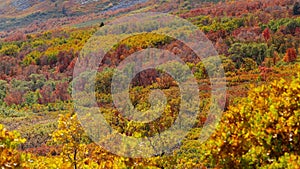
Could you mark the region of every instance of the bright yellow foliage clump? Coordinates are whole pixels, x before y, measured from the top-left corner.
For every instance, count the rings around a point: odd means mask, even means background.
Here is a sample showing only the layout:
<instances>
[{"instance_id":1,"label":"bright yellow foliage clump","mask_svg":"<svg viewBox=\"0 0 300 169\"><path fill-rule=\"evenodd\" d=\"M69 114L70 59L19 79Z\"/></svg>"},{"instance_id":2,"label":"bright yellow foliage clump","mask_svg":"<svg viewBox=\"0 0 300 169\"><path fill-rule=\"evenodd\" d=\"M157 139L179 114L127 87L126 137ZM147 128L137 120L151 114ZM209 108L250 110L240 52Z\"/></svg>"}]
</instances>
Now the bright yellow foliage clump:
<instances>
[{"instance_id":1,"label":"bright yellow foliage clump","mask_svg":"<svg viewBox=\"0 0 300 169\"><path fill-rule=\"evenodd\" d=\"M76 114L72 115L71 114L67 114L65 115L60 115L58 122L58 128L57 130L53 132L52 136L53 140L56 144L61 144L63 147L62 152L62 156L66 162L71 162L73 165L75 169L81 166L85 160L85 159L88 154L88 152L85 144L82 143L84 143L84 139L85 133L78 119Z\"/></svg>"},{"instance_id":2,"label":"bright yellow foliage clump","mask_svg":"<svg viewBox=\"0 0 300 169\"><path fill-rule=\"evenodd\" d=\"M217 131L212 136L210 140L203 147L204 151L201 157L207 164L224 168L238 168L251 167L255 168L273 166L282 166L282 168L286 168L292 159L299 161L300 149L300 74L289 81L285 80L274 81L270 84L258 87L251 90L247 98L240 99L237 104L230 107L228 111L224 114L222 121L218 127Z\"/></svg>"},{"instance_id":3,"label":"bright yellow foliage clump","mask_svg":"<svg viewBox=\"0 0 300 169\"><path fill-rule=\"evenodd\" d=\"M20 144L25 142L26 140L22 138L18 132L14 131L11 132L7 130L4 126L0 124L0 167L3 168L15 168L21 166L21 155L16 149Z\"/></svg>"}]
</instances>

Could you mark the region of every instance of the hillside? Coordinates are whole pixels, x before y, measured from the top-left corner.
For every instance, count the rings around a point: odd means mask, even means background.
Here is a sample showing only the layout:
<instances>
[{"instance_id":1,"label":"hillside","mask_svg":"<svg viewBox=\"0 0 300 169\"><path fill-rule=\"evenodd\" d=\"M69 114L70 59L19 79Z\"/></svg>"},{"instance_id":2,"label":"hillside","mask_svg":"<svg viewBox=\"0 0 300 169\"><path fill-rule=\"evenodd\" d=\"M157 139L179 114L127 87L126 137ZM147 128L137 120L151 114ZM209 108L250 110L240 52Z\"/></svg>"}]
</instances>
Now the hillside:
<instances>
[{"instance_id":1,"label":"hillside","mask_svg":"<svg viewBox=\"0 0 300 169\"><path fill-rule=\"evenodd\" d=\"M183 0L67 0L9 0L0 2L0 158L0 168L44 168L75 169L156 168L180 168L184 169L205 168L283 168L300 169L300 37L300 4L293 0L249 0L225 1L209 0L205 1ZM178 22L155 15L127 19L119 26L122 17L146 12L163 12L185 21ZM148 58L149 50L157 52L156 58ZM141 66L146 66L146 70L137 72ZM174 56L168 53L174 54L179 59L170 61ZM91 66L97 64L95 70L90 70ZM166 65L154 66L165 61ZM192 24L194 29L185 29ZM132 73L134 77L125 78ZM200 50L192 45L201 46Z\"/></svg>"},{"instance_id":2,"label":"hillside","mask_svg":"<svg viewBox=\"0 0 300 169\"><path fill-rule=\"evenodd\" d=\"M48 30L57 29L64 27L74 27L81 26L79 27L93 26L111 19L118 16L127 14L135 11L144 12L150 11L154 12L175 13L173 14L184 13L188 10L198 8L204 5L210 5L212 1L195 2L190 0L171 0L167 1L163 0L120 0L108 1L100 0L102 1L94 0L70 0L66 1L58 0L45 1L37 0L33 1L21 0L12 0L8 1L4 1L0 2L0 37L2 38L21 32L25 34Z\"/></svg>"},{"instance_id":3,"label":"hillside","mask_svg":"<svg viewBox=\"0 0 300 169\"><path fill-rule=\"evenodd\" d=\"M22 17L38 12L44 13L54 11L63 13L63 15L74 15L79 13L84 14L85 12L100 11L104 11L104 10L112 7L119 4L121 1L116 0L112 1L100 0L102 1L94 0L67 0L69 1L63 0L48 0L50 1L42 0L10 0L8 1L3 1L0 3L1 17L1 18L8 17L6 18L19 17L17 18Z\"/></svg>"},{"instance_id":4,"label":"hillside","mask_svg":"<svg viewBox=\"0 0 300 169\"><path fill-rule=\"evenodd\" d=\"M37 24L43 24L49 22L57 22L57 25L66 25L62 22L72 22L68 24L71 24L86 21L86 18L92 17L93 18L96 14L97 18L103 17L103 14L121 9L125 9L146 2L146 0L120 1L121 0L109 1L83 1L79 0L63 1L59 0L43 1L38 0L34 1L20 0L15 0L13 1L2 1L0 5L0 20L1 22L0 27L0 31L11 31L29 26L30 27Z\"/></svg>"}]
</instances>

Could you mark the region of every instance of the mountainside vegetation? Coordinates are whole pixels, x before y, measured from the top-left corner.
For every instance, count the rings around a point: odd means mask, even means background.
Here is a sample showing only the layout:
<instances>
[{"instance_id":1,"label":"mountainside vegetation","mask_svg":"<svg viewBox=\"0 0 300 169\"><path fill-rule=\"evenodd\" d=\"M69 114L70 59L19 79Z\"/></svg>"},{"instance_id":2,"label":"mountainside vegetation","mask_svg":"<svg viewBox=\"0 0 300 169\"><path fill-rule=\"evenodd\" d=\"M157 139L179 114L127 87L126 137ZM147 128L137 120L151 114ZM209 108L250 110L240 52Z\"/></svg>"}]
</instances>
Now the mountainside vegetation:
<instances>
[{"instance_id":1,"label":"mountainside vegetation","mask_svg":"<svg viewBox=\"0 0 300 169\"><path fill-rule=\"evenodd\" d=\"M0 2L0 163L0 168L157 168L299 168L300 164L300 56L300 28L299 3L292 0L210 1L200 2L189 0L174 0L124 1L86 0L62 1L56 0L44 1L11 0ZM129 84L129 98L134 108L151 117L161 113L154 121L145 123L136 122L126 117L116 106L111 92L113 77L118 65L135 53L150 48L162 49L172 53L176 53L192 72L198 85L200 104L196 122L186 136L169 152L163 152L149 158L133 158L118 156L95 143L85 130L76 111L72 95L80 96L83 105L90 105L90 98L83 93L71 93L74 82L85 92L91 88L86 82L90 80L95 80L94 86L96 102L108 125L122 135L134 138L144 138L151 137L170 128L178 118L182 99L180 94L181 90L179 83L169 74L157 68L138 73ZM214 46L222 63L222 65L204 64L187 45L177 39L156 33L167 31L156 27L155 23L139 26L150 28L158 32L141 33L122 40L106 53L93 79L92 72L84 72L76 78L72 77L78 59L88 59L80 58L82 49L98 30L103 28L114 19L135 12L166 12L185 19L192 23L204 33ZM226 84L219 84L227 87L226 96L219 104L225 106L221 120L208 140L202 143L198 140L206 121L215 120L206 116L213 105L212 90L212 83L207 69L220 70L219 65L224 69ZM164 108L153 107L151 98L156 97L152 92L158 90L165 95L165 102L159 102ZM182 67L172 63L177 77L186 77ZM97 39L121 39L125 33L117 37L110 35L97 35ZM184 107L192 107L189 102ZM180 34L179 27L176 33Z\"/></svg>"}]
</instances>

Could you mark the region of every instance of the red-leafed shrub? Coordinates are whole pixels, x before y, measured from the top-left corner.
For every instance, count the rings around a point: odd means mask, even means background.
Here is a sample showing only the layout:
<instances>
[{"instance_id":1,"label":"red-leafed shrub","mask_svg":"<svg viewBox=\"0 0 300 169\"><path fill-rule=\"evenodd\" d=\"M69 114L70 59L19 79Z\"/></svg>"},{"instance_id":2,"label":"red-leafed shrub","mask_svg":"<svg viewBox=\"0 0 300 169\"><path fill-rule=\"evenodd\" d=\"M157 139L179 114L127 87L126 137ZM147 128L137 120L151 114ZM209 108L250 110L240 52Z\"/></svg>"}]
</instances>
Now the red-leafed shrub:
<instances>
[{"instance_id":1,"label":"red-leafed shrub","mask_svg":"<svg viewBox=\"0 0 300 169\"><path fill-rule=\"evenodd\" d=\"M295 48L290 48L288 49L287 50L287 51L285 55L284 60L286 62L292 62L296 60L297 56L297 54Z\"/></svg>"},{"instance_id":2,"label":"red-leafed shrub","mask_svg":"<svg viewBox=\"0 0 300 169\"><path fill-rule=\"evenodd\" d=\"M70 95L68 91L69 84L67 83L69 82L62 82L57 84L53 93L53 96L55 99L56 100L66 101L70 99Z\"/></svg>"},{"instance_id":3,"label":"red-leafed shrub","mask_svg":"<svg viewBox=\"0 0 300 169\"><path fill-rule=\"evenodd\" d=\"M268 41L269 40L271 36L269 28L266 28L263 32L262 34L265 40Z\"/></svg>"},{"instance_id":4,"label":"red-leafed shrub","mask_svg":"<svg viewBox=\"0 0 300 169\"><path fill-rule=\"evenodd\" d=\"M23 94L24 96L24 91L14 90L10 90L4 99L5 103L9 106L15 104L15 105L19 105L23 103L24 101Z\"/></svg>"},{"instance_id":5,"label":"red-leafed shrub","mask_svg":"<svg viewBox=\"0 0 300 169\"><path fill-rule=\"evenodd\" d=\"M265 67L261 66L259 66L260 75L262 78L262 80L266 80L267 79L267 75L271 72L272 72L272 68Z\"/></svg>"}]
</instances>

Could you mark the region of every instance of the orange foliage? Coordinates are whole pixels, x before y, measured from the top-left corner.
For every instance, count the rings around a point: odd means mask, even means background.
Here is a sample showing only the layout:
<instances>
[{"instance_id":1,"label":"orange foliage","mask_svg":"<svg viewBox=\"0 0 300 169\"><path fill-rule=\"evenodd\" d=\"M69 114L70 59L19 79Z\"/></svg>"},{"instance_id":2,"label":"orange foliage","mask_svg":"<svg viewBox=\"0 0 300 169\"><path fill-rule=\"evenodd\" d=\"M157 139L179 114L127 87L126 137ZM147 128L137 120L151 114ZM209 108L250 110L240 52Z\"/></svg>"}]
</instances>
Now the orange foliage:
<instances>
[{"instance_id":1,"label":"orange foliage","mask_svg":"<svg viewBox=\"0 0 300 169\"><path fill-rule=\"evenodd\" d=\"M271 37L269 28L266 28L263 32L262 34L265 40L268 41L270 38Z\"/></svg>"},{"instance_id":2,"label":"orange foliage","mask_svg":"<svg viewBox=\"0 0 300 169\"><path fill-rule=\"evenodd\" d=\"M271 71L272 73L272 68L265 67L263 66L259 66L260 76L263 78L261 79L265 81L266 79L267 81L267 76Z\"/></svg>"},{"instance_id":3,"label":"orange foliage","mask_svg":"<svg viewBox=\"0 0 300 169\"><path fill-rule=\"evenodd\" d=\"M285 55L284 60L286 62L292 62L296 60L297 56L297 54L295 48L290 48L288 49L287 50L287 51Z\"/></svg>"}]
</instances>

